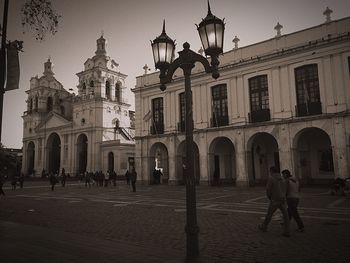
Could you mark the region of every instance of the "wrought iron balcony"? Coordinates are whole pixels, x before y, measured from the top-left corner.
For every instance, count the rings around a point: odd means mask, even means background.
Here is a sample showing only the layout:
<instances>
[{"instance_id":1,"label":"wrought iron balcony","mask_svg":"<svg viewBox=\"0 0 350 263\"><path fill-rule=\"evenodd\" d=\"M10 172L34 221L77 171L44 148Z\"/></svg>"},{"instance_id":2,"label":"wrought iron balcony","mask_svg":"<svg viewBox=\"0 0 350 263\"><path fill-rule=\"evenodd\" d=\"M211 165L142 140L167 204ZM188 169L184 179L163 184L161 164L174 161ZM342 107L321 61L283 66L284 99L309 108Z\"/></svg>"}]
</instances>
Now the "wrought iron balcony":
<instances>
[{"instance_id":1,"label":"wrought iron balcony","mask_svg":"<svg viewBox=\"0 0 350 263\"><path fill-rule=\"evenodd\" d=\"M252 111L248 114L249 120L252 123L268 121L271 119L270 113L270 109L264 109L260 110Z\"/></svg>"},{"instance_id":2,"label":"wrought iron balcony","mask_svg":"<svg viewBox=\"0 0 350 263\"><path fill-rule=\"evenodd\" d=\"M154 135L157 134L163 134L164 132L164 123L155 123L151 125L150 128L150 133Z\"/></svg>"},{"instance_id":3,"label":"wrought iron balcony","mask_svg":"<svg viewBox=\"0 0 350 263\"><path fill-rule=\"evenodd\" d=\"M181 121L177 123L177 130L180 132L185 132L185 121Z\"/></svg>"},{"instance_id":4,"label":"wrought iron balcony","mask_svg":"<svg viewBox=\"0 0 350 263\"><path fill-rule=\"evenodd\" d=\"M299 104L295 106L296 113L298 117L314 115L322 114L322 106L321 102L309 102L307 103Z\"/></svg>"},{"instance_id":5,"label":"wrought iron balcony","mask_svg":"<svg viewBox=\"0 0 350 263\"><path fill-rule=\"evenodd\" d=\"M216 118L215 114L211 119L211 127L216 127L227 126L228 124L228 118L227 114L226 116L217 116Z\"/></svg>"}]
</instances>

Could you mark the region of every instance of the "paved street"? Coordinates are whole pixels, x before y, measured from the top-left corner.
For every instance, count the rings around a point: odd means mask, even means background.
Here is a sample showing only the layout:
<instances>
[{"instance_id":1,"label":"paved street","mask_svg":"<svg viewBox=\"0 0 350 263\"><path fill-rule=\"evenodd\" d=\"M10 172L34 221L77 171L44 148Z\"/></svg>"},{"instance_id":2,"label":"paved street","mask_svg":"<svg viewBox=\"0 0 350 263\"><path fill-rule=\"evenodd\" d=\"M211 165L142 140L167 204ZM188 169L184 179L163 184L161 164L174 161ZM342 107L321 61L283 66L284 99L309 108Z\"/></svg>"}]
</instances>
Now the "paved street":
<instances>
[{"instance_id":1,"label":"paved street","mask_svg":"<svg viewBox=\"0 0 350 263\"><path fill-rule=\"evenodd\" d=\"M25 188L14 191L8 188L9 182L5 186L6 198L0 198L0 263L13 262L182 262L185 254L185 186L137 186L137 192L133 193L123 182L118 182L117 188L86 188L71 182L64 188L58 186L53 193L46 182L25 183ZM307 230L303 233L295 232L296 224L292 222L292 236L288 238L281 236L282 230L279 219L279 214L275 216L267 232L263 234L257 230L257 224L263 220L267 207L264 187L244 189L232 187L213 187L199 186L197 190L198 221L200 229L199 241L202 262L350 262L350 197L330 196L327 188L303 188L300 211Z\"/></svg>"}]
</instances>

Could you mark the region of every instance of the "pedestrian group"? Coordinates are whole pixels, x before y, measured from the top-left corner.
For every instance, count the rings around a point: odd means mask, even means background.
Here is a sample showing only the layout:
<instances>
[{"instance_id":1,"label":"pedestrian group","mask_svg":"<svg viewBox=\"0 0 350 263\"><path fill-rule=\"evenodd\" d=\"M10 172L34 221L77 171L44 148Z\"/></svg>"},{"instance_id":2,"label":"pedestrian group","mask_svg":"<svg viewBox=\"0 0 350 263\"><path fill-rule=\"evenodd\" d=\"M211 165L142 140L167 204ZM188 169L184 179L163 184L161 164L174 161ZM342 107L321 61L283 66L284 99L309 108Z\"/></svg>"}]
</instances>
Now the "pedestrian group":
<instances>
[{"instance_id":1,"label":"pedestrian group","mask_svg":"<svg viewBox=\"0 0 350 263\"><path fill-rule=\"evenodd\" d=\"M258 224L259 231L266 232L273 215L278 208L281 211L283 219L283 231L282 235L286 237L290 237L290 221L293 217L298 226L297 231L302 232L304 231L304 225L300 216L297 208L299 203L299 193L300 189L298 180L292 176L289 170L283 170L281 174L276 167L270 167L270 174L266 188L266 194L269 200L269 204L267 212L265 219L262 224Z\"/></svg>"}]
</instances>

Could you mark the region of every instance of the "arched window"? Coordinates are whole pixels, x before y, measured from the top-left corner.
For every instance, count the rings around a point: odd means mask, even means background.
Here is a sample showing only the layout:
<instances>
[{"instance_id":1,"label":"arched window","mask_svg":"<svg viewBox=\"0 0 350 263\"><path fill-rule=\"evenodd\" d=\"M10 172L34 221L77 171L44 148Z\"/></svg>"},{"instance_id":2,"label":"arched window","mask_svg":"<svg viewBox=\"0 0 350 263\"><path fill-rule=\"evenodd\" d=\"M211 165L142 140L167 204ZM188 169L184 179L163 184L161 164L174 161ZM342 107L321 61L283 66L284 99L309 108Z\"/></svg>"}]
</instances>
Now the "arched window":
<instances>
[{"instance_id":1,"label":"arched window","mask_svg":"<svg viewBox=\"0 0 350 263\"><path fill-rule=\"evenodd\" d=\"M121 89L120 84L118 81L115 85L115 100L118 102L120 102L121 96L120 97L121 93L120 95Z\"/></svg>"},{"instance_id":2,"label":"arched window","mask_svg":"<svg viewBox=\"0 0 350 263\"><path fill-rule=\"evenodd\" d=\"M84 94L86 91L86 84L84 82L82 85L82 90Z\"/></svg>"},{"instance_id":3,"label":"arched window","mask_svg":"<svg viewBox=\"0 0 350 263\"><path fill-rule=\"evenodd\" d=\"M62 104L60 107L61 116L62 114L64 117L65 113L65 108Z\"/></svg>"},{"instance_id":4,"label":"arched window","mask_svg":"<svg viewBox=\"0 0 350 263\"><path fill-rule=\"evenodd\" d=\"M297 96L297 115L300 116L321 114L322 112L320 97L318 70L317 64L310 64L295 68L296 98Z\"/></svg>"},{"instance_id":5,"label":"arched window","mask_svg":"<svg viewBox=\"0 0 350 263\"><path fill-rule=\"evenodd\" d=\"M35 99L35 106L34 107L37 112L38 108L38 96L36 96Z\"/></svg>"},{"instance_id":6,"label":"arched window","mask_svg":"<svg viewBox=\"0 0 350 263\"><path fill-rule=\"evenodd\" d=\"M111 93L110 90L110 82L108 81L106 81L105 86L105 95L107 99L110 99L111 94L109 93Z\"/></svg>"},{"instance_id":7,"label":"arched window","mask_svg":"<svg viewBox=\"0 0 350 263\"><path fill-rule=\"evenodd\" d=\"M48 112L52 111L53 107L53 99L51 96L47 98L47 112Z\"/></svg>"},{"instance_id":8,"label":"arched window","mask_svg":"<svg viewBox=\"0 0 350 263\"><path fill-rule=\"evenodd\" d=\"M33 109L33 100L31 97L29 100L29 111L31 112Z\"/></svg>"},{"instance_id":9,"label":"arched window","mask_svg":"<svg viewBox=\"0 0 350 263\"><path fill-rule=\"evenodd\" d=\"M94 81L92 79L90 82L90 87L93 88L94 86Z\"/></svg>"}]
</instances>

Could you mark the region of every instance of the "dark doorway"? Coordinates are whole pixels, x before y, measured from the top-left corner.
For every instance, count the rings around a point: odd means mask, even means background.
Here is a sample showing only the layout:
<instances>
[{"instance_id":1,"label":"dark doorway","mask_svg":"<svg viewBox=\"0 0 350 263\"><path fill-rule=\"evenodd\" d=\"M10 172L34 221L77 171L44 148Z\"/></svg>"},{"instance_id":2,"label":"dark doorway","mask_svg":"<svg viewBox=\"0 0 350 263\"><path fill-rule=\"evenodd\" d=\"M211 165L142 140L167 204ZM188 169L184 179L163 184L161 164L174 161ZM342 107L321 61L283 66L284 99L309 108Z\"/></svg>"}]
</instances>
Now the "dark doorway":
<instances>
[{"instance_id":1,"label":"dark doorway","mask_svg":"<svg viewBox=\"0 0 350 263\"><path fill-rule=\"evenodd\" d=\"M48 167L48 172L50 172L55 173L59 171L60 167L61 144L61 143L60 139L57 133L52 133L49 137L47 144Z\"/></svg>"},{"instance_id":2,"label":"dark doorway","mask_svg":"<svg viewBox=\"0 0 350 263\"><path fill-rule=\"evenodd\" d=\"M29 142L27 149L27 168L27 174L30 175L31 175L34 169L35 159L35 146L33 142L31 142L33 141Z\"/></svg>"},{"instance_id":3,"label":"dark doorway","mask_svg":"<svg viewBox=\"0 0 350 263\"><path fill-rule=\"evenodd\" d=\"M78 165L78 171L79 173L84 172L86 171L87 163L87 149L88 143L87 136L84 134L80 134L77 141L77 147Z\"/></svg>"},{"instance_id":4,"label":"dark doorway","mask_svg":"<svg viewBox=\"0 0 350 263\"><path fill-rule=\"evenodd\" d=\"M109 152L108 155L108 169L110 172L114 171L114 156L113 152Z\"/></svg>"},{"instance_id":5,"label":"dark doorway","mask_svg":"<svg viewBox=\"0 0 350 263\"><path fill-rule=\"evenodd\" d=\"M229 138L225 137L216 137L210 145L209 150L209 166L210 164L209 173L209 183L212 185L235 185L236 181L235 149L233 144Z\"/></svg>"}]
</instances>

